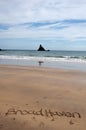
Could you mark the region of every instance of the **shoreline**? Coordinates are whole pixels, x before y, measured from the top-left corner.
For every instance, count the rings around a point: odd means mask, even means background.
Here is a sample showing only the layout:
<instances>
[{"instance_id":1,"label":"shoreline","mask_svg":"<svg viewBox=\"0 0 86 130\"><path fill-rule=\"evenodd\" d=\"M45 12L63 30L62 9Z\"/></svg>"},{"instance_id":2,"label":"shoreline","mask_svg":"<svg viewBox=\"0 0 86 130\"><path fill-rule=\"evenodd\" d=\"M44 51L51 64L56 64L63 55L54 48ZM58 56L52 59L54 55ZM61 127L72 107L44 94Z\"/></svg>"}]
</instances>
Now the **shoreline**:
<instances>
[{"instance_id":1,"label":"shoreline","mask_svg":"<svg viewBox=\"0 0 86 130\"><path fill-rule=\"evenodd\" d=\"M39 66L29 65L23 65L9 64L0 64L0 68L6 67L4 68L10 68L21 69L24 70L22 69L27 69L27 70L29 69L33 70L31 69L36 70L34 69L41 70L52 70L53 72L53 70L58 72L59 70L59 72L62 71L75 72L86 73L86 71L79 69L73 68L75 69L71 68L73 69L68 68L56 67L58 68L46 66L41 66L37 65Z\"/></svg>"},{"instance_id":2,"label":"shoreline","mask_svg":"<svg viewBox=\"0 0 86 130\"><path fill-rule=\"evenodd\" d=\"M50 68L63 69L76 70L85 71L86 73L86 51L62 51L56 50L58 51L54 50L56 51L53 50L49 51L42 52L44 51L40 52L35 50L10 50L6 51L2 51L0 54L0 64L11 65L28 66L32 66L36 67L40 66Z\"/></svg>"},{"instance_id":3,"label":"shoreline","mask_svg":"<svg viewBox=\"0 0 86 130\"><path fill-rule=\"evenodd\" d=\"M25 66L18 66L0 65L0 128L3 130L9 130L9 129L13 130L17 129L22 130L50 130L54 129L55 130L59 129L64 130L85 130L86 126L86 100L85 102L86 96L86 72L76 71L78 70L58 69L52 68Z\"/></svg>"},{"instance_id":4,"label":"shoreline","mask_svg":"<svg viewBox=\"0 0 86 130\"><path fill-rule=\"evenodd\" d=\"M30 61L25 60L27 61L21 60L4 60L6 61L1 60L0 62L0 66L3 66L1 65L6 66L13 66L28 67L36 67L34 68L38 67L45 68L49 69L47 68L54 69L60 69L64 70L62 69L67 70L73 70L77 71L75 70L79 71L86 72L86 64L84 63L79 63L71 62L57 61L59 62L55 61L57 62L53 61L55 62L51 61L52 62L40 60L38 61L28 60Z\"/></svg>"}]
</instances>

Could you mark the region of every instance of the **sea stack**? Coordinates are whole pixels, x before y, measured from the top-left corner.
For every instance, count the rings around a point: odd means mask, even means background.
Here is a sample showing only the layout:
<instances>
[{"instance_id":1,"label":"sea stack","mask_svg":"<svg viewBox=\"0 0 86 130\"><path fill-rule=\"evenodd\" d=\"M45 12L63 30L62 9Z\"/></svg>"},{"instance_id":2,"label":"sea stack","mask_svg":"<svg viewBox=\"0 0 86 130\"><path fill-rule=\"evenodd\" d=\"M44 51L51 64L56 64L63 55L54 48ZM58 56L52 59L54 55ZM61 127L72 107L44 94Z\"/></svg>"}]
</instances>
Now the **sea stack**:
<instances>
[{"instance_id":1,"label":"sea stack","mask_svg":"<svg viewBox=\"0 0 86 130\"><path fill-rule=\"evenodd\" d=\"M38 51L45 51L44 47L40 44L39 49L38 47Z\"/></svg>"},{"instance_id":2,"label":"sea stack","mask_svg":"<svg viewBox=\"0 0 86 130\"><path fill-rule=\"evenodd\" d=\"M0 49L1 52L3 50L1 49Z\"/></svg>"}]
</instances>

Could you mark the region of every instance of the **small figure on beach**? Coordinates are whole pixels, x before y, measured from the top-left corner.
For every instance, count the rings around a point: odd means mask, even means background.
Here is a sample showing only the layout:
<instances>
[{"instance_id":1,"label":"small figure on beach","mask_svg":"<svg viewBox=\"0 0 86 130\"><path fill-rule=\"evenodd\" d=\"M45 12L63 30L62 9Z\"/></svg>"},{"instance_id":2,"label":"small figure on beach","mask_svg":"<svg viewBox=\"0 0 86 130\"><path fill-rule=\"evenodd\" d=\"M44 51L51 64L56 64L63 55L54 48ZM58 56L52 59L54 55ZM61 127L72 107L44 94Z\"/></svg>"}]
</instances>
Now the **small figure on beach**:
<instances>
[{"instance_id":1,"label":"small figure on beach","mask_svg":"<svg viewBox=\"0 0 86 130\"><path fill-rule=\"evenodd\" d=\"M43 63L45 62L42 61L38 61L40 67L42 64Z\"/></svg>"}]
</instances>

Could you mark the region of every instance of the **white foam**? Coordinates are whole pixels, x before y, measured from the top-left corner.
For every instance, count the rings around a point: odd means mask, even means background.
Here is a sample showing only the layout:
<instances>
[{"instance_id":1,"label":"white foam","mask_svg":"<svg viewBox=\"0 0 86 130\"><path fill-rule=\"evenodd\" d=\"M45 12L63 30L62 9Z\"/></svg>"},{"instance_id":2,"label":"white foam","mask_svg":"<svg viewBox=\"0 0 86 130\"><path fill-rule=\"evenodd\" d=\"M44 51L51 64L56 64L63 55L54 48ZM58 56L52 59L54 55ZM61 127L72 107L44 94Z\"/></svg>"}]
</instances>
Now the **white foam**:
<instances>
[{"instance_id":1,"label":"white foam","mask_svg":"<svg viewBox=\"0 0 86 130\"><path fill-rule=\"evenodd\" d=\"M74 62L79 63L86 63L86 59L70 58L69 56L66 56L62 58L56 57L58 58L54 57L37 57L33 56L35 57L31 56L19 56L11 55L13 56L5 55L0 55L0 61L1 59L4 60L6 59L11 60L26 60L30 61L28 60L38 61L43 60L41 61L53 62L51 61L55 62L59 61L57 62L61 61L60 62L62 61L63 62L72 62L76 63Z\"/></svg>"}]
</instances>

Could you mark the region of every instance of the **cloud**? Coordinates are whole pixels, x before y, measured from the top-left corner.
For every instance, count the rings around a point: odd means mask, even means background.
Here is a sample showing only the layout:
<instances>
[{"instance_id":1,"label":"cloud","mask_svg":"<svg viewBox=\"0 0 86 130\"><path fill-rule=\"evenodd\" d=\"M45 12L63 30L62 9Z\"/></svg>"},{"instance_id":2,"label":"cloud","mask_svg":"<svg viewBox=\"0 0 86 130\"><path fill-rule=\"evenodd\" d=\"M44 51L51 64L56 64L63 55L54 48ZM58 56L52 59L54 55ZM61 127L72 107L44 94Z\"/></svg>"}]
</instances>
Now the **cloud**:
<instances>
[{"instance_id":1,"label":"cloud","mask_svg":"<svg viewBox=\"0 0 86 130\"><path fill-rule=\"evenodd\" d=\"M0 38L5 37L35 37L60 38L66 39L75 40L80 37L80 39L86 39L86 13L85 15L86 9L86 0L63 0L30 0L32 1L26 0L0 0Z\"/></svg>"},{"instance_id":2,"label":"cloud","mask_svg":"<svg viewBox=\"0 0 86 130\"><path fill-rule=\"evenodd\" d=\"M85 0L79 1L81 0L52 0L30 0L32 1L26 0L0 0L0 22L3 23L18 23L31 22L44 21L55 20L72 19L86 19L86 14L85 16L86 8L86 2Z\"/></svg>"},{"instance_id":3,"label":"cloud","mask_svg":"<svg viewBox=\"0 0 86 130\"><path fill-rule=\"evenodd\" d=\"M37 37L52 38L50 37L54 38L58 37L56 38L75 40L78 38L76 37L81 37L85 39L86 35L86 20L81 20L71 19L69 20L53 21L48 21L36 22L32 22L20 24L11 24L13 25L1 24L0 26L0 30L4 30L0 33L0 37L25 37L23 38L28 37Z\"/></svg>"}]
</instances>

